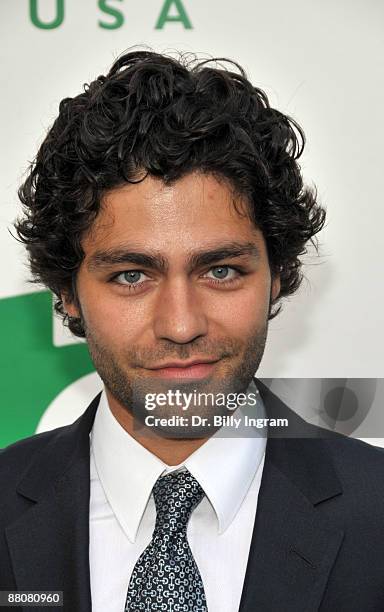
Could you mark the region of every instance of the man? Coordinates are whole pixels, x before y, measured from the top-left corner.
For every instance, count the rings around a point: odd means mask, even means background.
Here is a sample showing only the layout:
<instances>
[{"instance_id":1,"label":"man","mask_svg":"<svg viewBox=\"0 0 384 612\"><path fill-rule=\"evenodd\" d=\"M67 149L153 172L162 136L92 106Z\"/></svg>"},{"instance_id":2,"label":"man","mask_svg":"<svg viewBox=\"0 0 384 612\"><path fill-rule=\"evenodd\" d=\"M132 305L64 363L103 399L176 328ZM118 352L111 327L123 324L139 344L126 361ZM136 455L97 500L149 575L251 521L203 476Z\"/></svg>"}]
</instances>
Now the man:
<instances>
[{"instance_id":1,"label":"man","mask_svg":"<svg viewBox=\"0 0 384 612\"><path fill-rule=\"evenodd\" d=\"M116 61L109 73L86 86L83 94L61 101L59 115L44 141L20 193L25 215L16 222L18 236L27 245L33 277L54 291L57 310L74 334L85 339L105 387L74 424L18 442L0 454L1 510L0 588L15 591L62 591L64 610L70 612L141 610L233 612L383 611L384 607L384 457L379 449L312 427L281 403L254 375L264 352L269 320L279 312L281 298L294 293L302 281L300 257L324 223L325 214L312 191L303 185L297 160L303 150L304 134L296 122L270 107L266 94L251 85L240 66L233 71L148 52L129 52ZM267 438L246 424L249 412L269 425ZM219 403L218 397L237 397L234 412Z\"/></svg>"}]
</instances>

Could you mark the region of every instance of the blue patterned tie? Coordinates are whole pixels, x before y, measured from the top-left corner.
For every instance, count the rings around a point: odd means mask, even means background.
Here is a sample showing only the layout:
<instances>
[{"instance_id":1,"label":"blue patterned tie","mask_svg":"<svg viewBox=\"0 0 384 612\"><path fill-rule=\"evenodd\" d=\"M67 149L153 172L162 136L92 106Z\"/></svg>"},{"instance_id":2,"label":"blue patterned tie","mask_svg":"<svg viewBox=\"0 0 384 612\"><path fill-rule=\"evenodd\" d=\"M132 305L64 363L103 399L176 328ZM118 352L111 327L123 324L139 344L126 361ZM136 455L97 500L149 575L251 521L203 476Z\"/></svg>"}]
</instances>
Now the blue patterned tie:
<instances>
[{"instance_id":1,"label":"blue patterned tie","mask_svg":"<svg viewBox=\"0 0 384 612\"><path fill-rule=\"evenodd\" d=\"M171 472L158 479L153 488L153 492L157 513L155 527L151 541L136 563L130 580L124 612L207 612L206 599L202 580L187 539L187 525L192 512L202 499L204 492L195 478L187 471Z\"/></svg>"}]
</instances>

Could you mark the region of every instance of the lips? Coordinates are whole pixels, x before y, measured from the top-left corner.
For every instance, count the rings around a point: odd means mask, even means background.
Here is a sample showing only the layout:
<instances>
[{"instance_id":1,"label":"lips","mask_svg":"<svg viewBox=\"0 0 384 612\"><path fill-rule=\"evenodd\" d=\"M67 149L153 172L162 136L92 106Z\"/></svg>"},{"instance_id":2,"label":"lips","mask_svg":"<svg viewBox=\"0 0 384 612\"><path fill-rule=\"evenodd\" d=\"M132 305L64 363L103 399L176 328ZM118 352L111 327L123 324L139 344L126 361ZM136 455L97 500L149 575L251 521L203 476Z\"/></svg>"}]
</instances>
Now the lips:
<instances>
[{"instance_id":1,"label":"lips","mask_svg":"<svg viewBox=\"0 0 384 612\"><path fill-rule=\"evenodd\" d=\"M195 365L202 364L216 363L219 359L208 359L199 358L187 361L172 361L166 362L162 364L154 366L147 369L155 370L167 368L188 368Z\"/></svg>"},{"instance_id":2,"label":"lips","mask_svg":"<svg viewBox=\"0 0 384 612\"><path fill-rule=\"evenodd\" d=\"M198 379L205 378L211 374L216 364L219 360L217 359L213 360L201 359L202 358L188 361L189 362L175 361L170 361L152 368L148 368L154 377L173 379Z\"/></svg>"}]
</instances>

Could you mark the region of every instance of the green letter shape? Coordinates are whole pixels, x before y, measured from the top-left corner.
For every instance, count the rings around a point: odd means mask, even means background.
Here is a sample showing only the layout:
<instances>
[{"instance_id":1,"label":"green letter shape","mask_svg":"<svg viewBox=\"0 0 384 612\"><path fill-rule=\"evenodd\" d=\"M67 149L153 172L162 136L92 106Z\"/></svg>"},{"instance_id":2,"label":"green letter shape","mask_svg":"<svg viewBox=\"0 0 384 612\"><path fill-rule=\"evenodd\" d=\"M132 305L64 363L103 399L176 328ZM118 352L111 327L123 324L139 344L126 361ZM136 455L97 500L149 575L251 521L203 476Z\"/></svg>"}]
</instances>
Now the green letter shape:
<instances>
[{"instance_id":1,"label":"green letter shape","mask_svg":"<svg viewBox=\"0 0 384 612\"><path fill-rule=\"evenodd\" d=\"M124 17L122 13L118 10L107 5L107 0L99 0L98 5L101 11L114 17L115 21L111 24L98 20L98 24L101 28L108 29L118 29L123 25L124 21ZM117 1L123 1L119 0Z\"/></svg>"},{"instance_id":2,"label":"green letter shape","mask_svg":"<svg viewBox=\"0 0 384 612\"><path fill-rule=\"evenodd\" d=\"M185 29L192 29L192 26L181 0L165 0L165 2L155 27L155 29L163 29L165 23L173 21L174 22L182 22ZM178 15L172 16L168 15L170 9L172 4L175 4L176 8L178 12Z\"/></svg>"},{"instance_id":3,"label":"green letter shape","mask_svg":"<svg viewBox=\"0 0 384 612\"><path fill-rule=\"evenodd\" d=\"M56 18L52 21L48 23L41 21L38 15L38 0L30 0L29 4L30 10L30 17L33 24L37 27L41 29L53 29L59 27L63 23L64 17L64 0L56 0Z\"/></svg>"}]
</instances>

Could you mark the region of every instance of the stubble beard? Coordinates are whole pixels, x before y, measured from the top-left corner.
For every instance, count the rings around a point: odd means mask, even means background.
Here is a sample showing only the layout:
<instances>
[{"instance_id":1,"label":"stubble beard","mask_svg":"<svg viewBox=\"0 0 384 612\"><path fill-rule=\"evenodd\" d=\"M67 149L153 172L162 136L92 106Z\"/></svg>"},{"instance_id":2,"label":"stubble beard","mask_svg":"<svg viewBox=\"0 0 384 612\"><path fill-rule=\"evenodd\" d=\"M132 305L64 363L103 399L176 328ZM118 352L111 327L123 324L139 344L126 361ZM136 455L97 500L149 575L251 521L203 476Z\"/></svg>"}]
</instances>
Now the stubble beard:
<instances>
[{"instance_id":1,"label":"stubble beard","mask_svg":"<svg viewBox=\"0 0 384 612\"><path fill-rule=\"evenodd\" d=\"M130 346L122 352L118 353L110 349L86 323L82 316L89 353L98 373L108 390L123 408L133 415L135 427L143 433L143 425L148 414L161 418L187 414L178 406L165 405L157 407L150 413L146 406L146 395L164 393L170 390L193 394L211 394L215 397L231 394L245 393L258 368L264 353L268 329L268 318L261 327L254 331L245 344L239 340L229 339L213 342L200 339L188 344L180 345L169 342L163 345L154 353L153 349L138 349ZM201 380L166 380L151 376L145 365L150 365L162 359L185 359L197 355L213 355L223 359L224 371L219 378L208 377ZM188 407L187 415L189 419L188 425L167 427L168 426L155 427L156 433L165 437L182 438L191 438L204 437L213 433L213 415L225 416L231 413L225 405L200 405L192 402ZM208 419L206 423L200 427L190 427L192 415ZM129 363L135 374L130 375L124 368L125 363ZM243 354L242 360L237 359L234 366L230 359Z\"/></svg>"}]
</instances>

